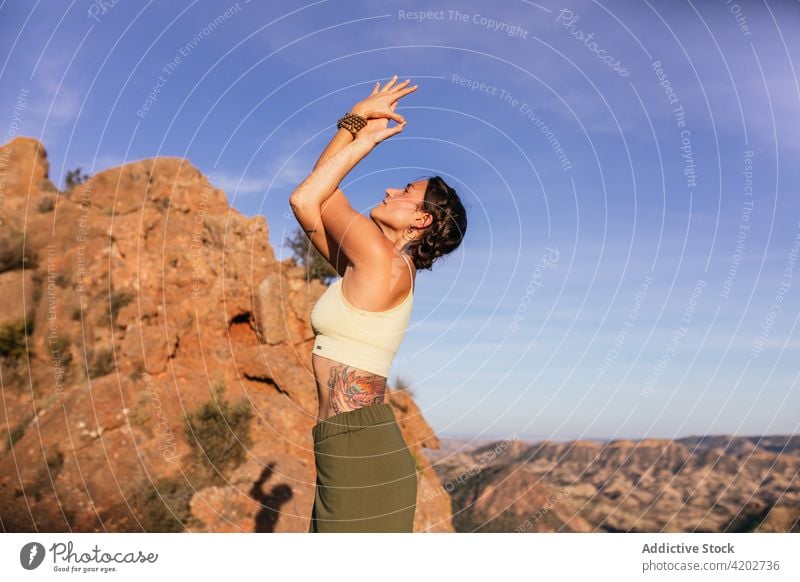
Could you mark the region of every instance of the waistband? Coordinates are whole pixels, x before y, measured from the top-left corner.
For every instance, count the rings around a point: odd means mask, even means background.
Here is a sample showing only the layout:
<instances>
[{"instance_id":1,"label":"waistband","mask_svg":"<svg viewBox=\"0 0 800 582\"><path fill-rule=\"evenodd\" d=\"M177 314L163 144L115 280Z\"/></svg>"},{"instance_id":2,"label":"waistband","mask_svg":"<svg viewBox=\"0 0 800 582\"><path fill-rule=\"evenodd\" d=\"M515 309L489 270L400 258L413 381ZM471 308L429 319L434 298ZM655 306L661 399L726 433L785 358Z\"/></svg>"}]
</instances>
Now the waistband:
<instances>
[{"instance_id":1,"label":"waistband","mask_svg":"<svg viewBox=\"0 0 800 582\"><path fill-rule=\"evenodd\" d=\"M312 429L312 434L315 442L342 433L355 431L372 426L387 425L397 421L390 403L386 402L363 407L334 415L315 424Z\"/></svg>"}]
</instances>

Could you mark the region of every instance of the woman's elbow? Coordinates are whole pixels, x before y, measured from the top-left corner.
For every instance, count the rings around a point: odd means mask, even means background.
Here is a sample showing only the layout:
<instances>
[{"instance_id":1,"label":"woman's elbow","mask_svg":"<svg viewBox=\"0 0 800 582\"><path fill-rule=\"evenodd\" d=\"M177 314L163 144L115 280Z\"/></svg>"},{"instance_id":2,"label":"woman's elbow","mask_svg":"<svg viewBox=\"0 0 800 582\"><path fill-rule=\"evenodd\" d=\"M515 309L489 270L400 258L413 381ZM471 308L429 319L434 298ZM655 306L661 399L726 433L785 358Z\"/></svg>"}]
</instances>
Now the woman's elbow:
<instances>
[{"instance_id":1,"label":"woman's elbow","mask_svg":"<svg viewBox=\"0 0 800 582\"><path fill-rule=\"evenodd\" d=\"M307 201L308 198L307 193L308 187L307 180L305 180L297 186L289 196L289 201L292 206L298 205L296 206L304 205Z\"/></svg>"},{"instance_id":2,"label":"woman's elbow","mask_svg":"<svg viewBox=\"0 0 800 582\"><path fill-rule=\"evenodd\" d=\"M307 202L296 190L289 198L289 203L293 211L297 214L297 212L303 208L308 206Z\"/></svg>"},{"instance_id":3,"label":"woman's elbow","mask_svg":"<svg viewBox=\"0 0 800 582\"><path fill-rule=\"evenodd\" d=\"M319 207L314 204L309 198L296 191L289 196L289 203L291 208L298 220L310 214L319 214Z\"/></svg>"},{"instance_id":4,"label":"woman's elbow","mask_svg":"<svg viewBox=\"0 0 800 582\"><path fill-rule=\"evenodd\" d=\"M304 183L300 183L291 193L289 197L289 202L293 205L299 204L302 202L301 195L302 197L302 192L304 188Z\"/></svg>"}]
</instances>

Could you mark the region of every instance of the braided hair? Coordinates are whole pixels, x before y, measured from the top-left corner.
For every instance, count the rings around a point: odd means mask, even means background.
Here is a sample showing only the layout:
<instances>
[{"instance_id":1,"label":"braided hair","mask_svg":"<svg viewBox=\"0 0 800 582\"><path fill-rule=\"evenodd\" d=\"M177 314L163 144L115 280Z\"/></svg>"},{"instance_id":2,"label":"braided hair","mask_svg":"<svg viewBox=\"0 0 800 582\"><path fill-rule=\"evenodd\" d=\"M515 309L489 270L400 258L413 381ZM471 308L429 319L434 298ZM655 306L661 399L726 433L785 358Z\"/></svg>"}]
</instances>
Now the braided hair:
<instances>
[{"instance_id":1,"label":"braided hair","mask_svg":"<svg viewBox=\"0 0 800 582\"><path fill-rule=\"evenodd\" d=\"M406 244L403 248L411 257L417 269L423 269L432 270L433 263L440 257L450 253L459 247L465 235L467 226L467 215L466 210L458 194L438 176L428 177L424 199L418 210L432 214L432 221L430 225L421 229L411 227L423 231L422 236Z\"/></svg>"}]
</instances>

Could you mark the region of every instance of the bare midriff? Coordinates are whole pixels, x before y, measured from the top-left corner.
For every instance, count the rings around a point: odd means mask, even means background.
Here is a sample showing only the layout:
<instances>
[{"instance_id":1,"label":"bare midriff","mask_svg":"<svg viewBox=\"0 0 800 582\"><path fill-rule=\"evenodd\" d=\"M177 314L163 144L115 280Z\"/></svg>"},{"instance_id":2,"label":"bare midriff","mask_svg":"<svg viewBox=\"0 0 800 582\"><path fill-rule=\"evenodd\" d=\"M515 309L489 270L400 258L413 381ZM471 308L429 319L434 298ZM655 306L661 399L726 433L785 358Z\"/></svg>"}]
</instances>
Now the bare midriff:
<instances>
[{"instance_id":1,"label":"bare midriff","mask_svg":"<svg viewBox=\"0 0 800 582\"><path fill-rule=\"evenodd\" d=\"M318 391L319 407L318 422L340 413L354 410L368 406L383 403L386 389L386 377L345 364L318 355L312 354L312 362Z\"/></svg>"},{"instance_id":2,"label":"bare midriff","mask_svg":"<svg viewBox=\"0 0 800 582\"><path fill-rule=\"evenodd\" d=\"M384 402L387 378L378 374L354 367L316 354L312 354L312 364L316 381L319 403L318 422L337 414ZM394 310L413 288L413 271L408 287L403 288L394 299L394 305L385 308ZM352 265L348 265L342 284L347 277L356 278ZM411 268L410 261L403 256L396 259ZM365 280L369 281L375 278L371 273ZM364 308L372 311L374 305ZM358 303L369 299L359 298ZM349 303L353 303L352 299L345 298ZM381 312L380 308L374 311Z\"/></svg>"}]
</instances>

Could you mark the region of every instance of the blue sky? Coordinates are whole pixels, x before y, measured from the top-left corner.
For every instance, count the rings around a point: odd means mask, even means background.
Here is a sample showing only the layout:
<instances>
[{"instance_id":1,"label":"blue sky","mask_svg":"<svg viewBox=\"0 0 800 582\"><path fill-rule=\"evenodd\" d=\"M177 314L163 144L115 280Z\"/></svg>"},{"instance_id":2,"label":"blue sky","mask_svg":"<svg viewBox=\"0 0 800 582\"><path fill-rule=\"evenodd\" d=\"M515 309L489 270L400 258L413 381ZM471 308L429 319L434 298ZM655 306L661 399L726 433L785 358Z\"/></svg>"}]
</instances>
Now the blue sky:
<instances>
[{"instance_id":1,"label":"blue sky","mask_svg":"<svg viewBox=\"0 0 800 582\"><path fill-rule=\"evenodd\" d=\"M800 409L798 316L800 303L800 202L797 158L800 153L800 83L798 79L800 8L795 2L699 2L448 2L127 2L99 2L6 2L0 5L0 90L2 142L15 132L40 138L48 149L52 180L61 184L66 171L79 165L90 173L133 160L160 155L185 156L227 192L231 204L245 215L266 214L275 253L295 226L287 200L335 131L335 121L379 81L397 74L421 86L397 108L409 121L403 133L381 144L341 184L354 206L366 214L389 186L400 186L421 175L440 174L463 196L471 220L463 247L418 277L412 325L396 358L390 380L400 375L412 385L427 421L443 436L546 438L673 438L695 434L797 433ZM412 14L431 11L424 21Z\"/></svg>"}]
</instances>

